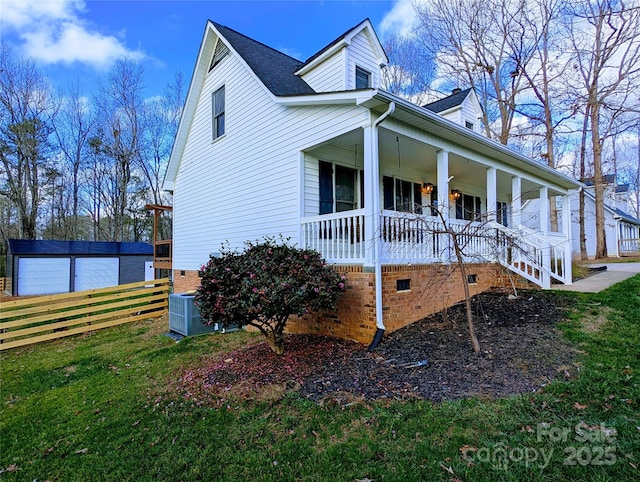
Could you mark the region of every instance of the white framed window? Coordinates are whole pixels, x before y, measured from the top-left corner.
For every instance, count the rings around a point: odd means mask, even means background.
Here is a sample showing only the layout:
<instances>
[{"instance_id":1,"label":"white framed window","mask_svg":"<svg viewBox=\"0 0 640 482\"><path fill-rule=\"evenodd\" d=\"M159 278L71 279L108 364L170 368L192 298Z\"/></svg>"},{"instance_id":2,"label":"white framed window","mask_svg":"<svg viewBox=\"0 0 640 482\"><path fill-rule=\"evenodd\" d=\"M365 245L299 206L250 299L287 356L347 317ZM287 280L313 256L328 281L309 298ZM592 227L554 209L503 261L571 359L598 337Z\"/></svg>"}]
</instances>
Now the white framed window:
<instances>
[{"instance_id":1,"label":"white framed window","mask_svg":"<svg viewBox=\"0 0 640 482\"><path fill-rule=\"evenodd\" d=\"M325 161L319 161L319 190L320 194L319 215L358 209L364 207L363 176L363 171L350 167Z\"/></svg>"},{"instance_id":2,"label":"white framed window","mask_svg":"<svg viewBox=\"0 0 640 482\"><path fill-rule=\"evenodd\" d=\"M475 128L474 123L473 123L469 121L465 121L465 127L471 130L475 130L473 129Z\"/></svg>"},{"instance_id":3,"label":"white framed window","mask_svg":"<svg viewBox=\"0 0 640 482\"><path fill-rule=\"evenodd\" d=\"M482 214L482 203L480 197L467 194L460 194L460 196L455 199L455 205L456 219L463 219L468 221L479 220Z\"/></svg>"},{"instance_id":4,"label":"white framed window","mask_svg":"<svg viewBox=\"0 0 640 482\"><path fill-rule=\"evenodd\" d=\"M364 69L356 65L355 72L355 88L360 89L371 88L371 73Z\"/></svg>"},{"instance_id":5,"label":"white framed window","mask_svg":"<svg viewBox=\"0 0 640 482\"><path fill-rule=\"evenodd\" d=\"M408 180L395 177L383 176L383 208L385 209L422 214L423 198L422 187L422 183L418 183ZM427 199L429 205L432 199Z\"/></svg>"},{"instance_id":6,"label":"white framed window","mask_svg":"<svg viewBox=\"0 0 640 482\"><path fill-rule=\"evenodd\" d=\"M225 134L225 86L222 86L212 94L212 135L214 141Z\"/></svg>"},{"instance_id":7,"label":"white framed window","mask_svg":"<svg viewBox=\"0 0 640 482\"><path fill-rule=\"evenodd\" d=\"M496 217L497 222L505 226L509 226L509 208L508 203L499 201L497 202Z\"/></svg>"}]
</instances>

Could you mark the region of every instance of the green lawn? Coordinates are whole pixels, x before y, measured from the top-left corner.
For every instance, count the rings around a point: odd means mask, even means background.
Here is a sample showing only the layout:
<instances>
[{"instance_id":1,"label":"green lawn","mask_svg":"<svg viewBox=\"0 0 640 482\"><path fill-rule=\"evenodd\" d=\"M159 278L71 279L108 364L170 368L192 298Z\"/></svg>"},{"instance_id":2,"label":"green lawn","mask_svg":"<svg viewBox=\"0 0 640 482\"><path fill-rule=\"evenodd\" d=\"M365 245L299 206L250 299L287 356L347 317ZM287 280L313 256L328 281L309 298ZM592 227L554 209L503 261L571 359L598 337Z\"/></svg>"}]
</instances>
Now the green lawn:
<instances>
[{"instance_id":1,"label":"green lawn","mask_svg":"<svg viewBox=\"0 0 640 482\"><path fill-rule=\"evenodd\" d=\"M638 480L640 476L640 275L597 295L558 295L575 297L575 310L562 328L579 352L579 377L549 386L544 393L523 395L495 401L475 399L437 404L429 402L357 403L347 406L319 406L292 394L274 402L240 402L214 409L197 406L169 394L166 382L184 367L194 366L212 351L230 351L257 337L245 332L189 338L177 344L165 335L166 322L155 321L102 330L93 334L1 353L0 478L4 481L85 480L313 480L352 481L365 479L405 481L412 480Z\"/></svg>"}]
</instances>

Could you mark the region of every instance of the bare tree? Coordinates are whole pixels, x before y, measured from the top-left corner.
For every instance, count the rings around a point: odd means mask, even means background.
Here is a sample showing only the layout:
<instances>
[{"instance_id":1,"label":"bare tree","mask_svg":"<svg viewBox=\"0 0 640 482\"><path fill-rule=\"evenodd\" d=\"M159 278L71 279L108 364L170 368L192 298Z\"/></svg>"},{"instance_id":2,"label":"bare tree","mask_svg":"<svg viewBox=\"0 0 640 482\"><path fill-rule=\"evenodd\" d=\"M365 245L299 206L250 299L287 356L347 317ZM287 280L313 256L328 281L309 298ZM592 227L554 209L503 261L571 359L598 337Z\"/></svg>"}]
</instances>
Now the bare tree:
<instances>
[{"instance_id":1,"label":"bare tree","mask_svg":"<svg viewBox=\"0 0 640 482\"><path fill-rule=\"evenodd\" d=\"M572 49L575 79L580 82L580 97L586 106L586 113L589 120L590 140L593 156L593 176L596 211L595 215L596 231L596 250L595 257L598 259L607 257L607 252L604 217L603 142L614 134L619 118L627 112L631 106L637 106L638 88L640 81L640 7L637 0L627 2L619 0L591 0L570 4L570 17L569 32ZM607 111L607 123L601 123L605 111Z\"/></svg>"},{"instance_id":2,"label":"bare tree","mask_svg":"<svg viewBox=\"0 0 640 482\"><path fill-rule=\"evenodd\" d=\"M2 163L0 194L7 197L16 208L18 220L18 236L27 239L35 239L42 191L41 171L49 155L50 146L49 139L51 128L49 115L52 111L51 96L48 84L37 69L33 61L16 59L8 46L3 43L0 47L0 111L0 159Z\"/></svg>"},{"instance_id":3,"label":"bare tree","mask_svg":"<svg viewBox=\"0 0 640 482\"><path fill-rule=\"evenodd\" d=\"M384 47L389 59L389 65L382 70L382 85L385 90L400 97L407 99L416 104L421 105L428 101L427 94L431 89L431 83L434 77L436 68L433 59L416 38L411 36L392 35L385 39Z\"/></svg>"},{"instance_id":4,"label":"bare tree","mask_svg":"<svg viewBox=\"0 0 640 482\"><path fill-rule=\"evenodd\" d=\"M519 63L527 86L527 93L523 94L516 111L529 119L531 128L522 133L527 137L542 137L538 153L532 153L532 157L540 157L545 164L552 168L556 168L557 131L560 126L575 115L571 102L565 91L564 72L569 60L564 53L565 38L559 34L563 19L564 0L533 0L522 5L524 12L513 19L520 27L516 30L517 34L507 36L513 52L523 51L527 61ZM552 201L550 216L551 230L558 231L558 220L556 203Z\"/></svg>"},{"instance_id":5,"label":"bare tree","mask_svg":"<svg viewBox=\"0 0 640 482\"><path fill-rule=\"evenodd\" d=\"M81 195L80 189L81 169L86 166L86 159L89 153L89 140L97 121L97 117L91 104L84 95L83 97L78 81L62 93L61 108L58 115L54 130L59 148L64 161L69 180L65 184L71 199L71 207L70 211L71 223L69 235L70 239L78 239L81 224L79 219Z\"/></svg>"},{"instance_id":6,"label":"bare tree","mask_svg":"<svg viewBox=\"0 0 640 482\"><path fill-rule=\"evenodd\" d=\"M106 82L100 85L100 95L97 106L101 114L102 121L98 135L91 139L90 143L95 156L100 156L103 162L108 160L111 164L109 169L102 171L112 177L108 181L111 188L109 192L113 194L108 198L111 227L109 239L119 241L125 239L125 217L129 205L132 177L132 169L140 165L140 145L141 141L143 102L142 93L143 89L142 78L143 71L141 65L125 60L118 60L109 75Z\"/></svg>"},{"instance_id":7,"label":"bare tree","mask_svg":"<svg viewBox=\"0 0 640 482\"><path fill-rule=\"evenodd\" d=\"M148 185L149 195L149 201L157 205L164 204L164 194L161 190L162 178L171 150L180 119L184 96L183 78L181 74L176 74L172 82L168 84L162 97L147 100L144 104L143 129L141 148L140 167Z\"/></svg>"},{"instance_id":8,"label":"bare tree","mask_svg":"<svg viewBox=\"0 0 640 482\"><path fill-rule=\"evenodd\" d=\"M526 4L525 0L432 0L426 4L416 6L419 24L418 33L426 50L436 59L440 77L471 86L478 95L483 109L483 122L487 135L504 144L508 143L516 111L516 98L526 86L523 76L522 66L528 62L527 55L531 52L524 49L515 50L518 45L525 45L524 39L516 40L516 36L526 36L522 21L516 21Z\"/></svg>"}]
</instances>

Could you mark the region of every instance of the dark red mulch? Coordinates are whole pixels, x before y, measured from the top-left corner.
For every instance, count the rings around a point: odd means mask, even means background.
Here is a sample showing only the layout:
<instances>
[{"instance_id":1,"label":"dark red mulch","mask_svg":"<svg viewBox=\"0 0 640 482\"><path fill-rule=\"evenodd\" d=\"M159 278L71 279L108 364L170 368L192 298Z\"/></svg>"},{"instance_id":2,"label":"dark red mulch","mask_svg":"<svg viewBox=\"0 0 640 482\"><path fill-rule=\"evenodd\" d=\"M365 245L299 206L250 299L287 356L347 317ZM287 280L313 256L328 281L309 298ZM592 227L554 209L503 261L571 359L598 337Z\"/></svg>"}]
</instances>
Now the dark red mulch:
<instances>
[{"instance_id":1,"label":"dark red mulch","mask_svg":"<svg viewBox=\"0 0 640 482\"><path fill-rule=\"evenodd\" d=\"M348 400L354 397L369 400L419 398L437 401L475 396L501 397L513 394L536 391L557 376L560 368L572 364L573 350L556 330L556 324L564 318L565 312L561 299L548 292L522 292L517 299L508 299L505 292L488 292L473 298L476 331L482 350L479 354L473 353L469 339L463 303L392 333L371 353L362 345L344 340L312 335L287 335L284 356L277 357L264 342L232 353L224 360L217 360L185 373L176 388L182 394L203 403L218 404L232 397L255 398L265 387L280 385L286 390L298 390L301 396L317 401L325 399Z\"/></svg>"}]
</instances>

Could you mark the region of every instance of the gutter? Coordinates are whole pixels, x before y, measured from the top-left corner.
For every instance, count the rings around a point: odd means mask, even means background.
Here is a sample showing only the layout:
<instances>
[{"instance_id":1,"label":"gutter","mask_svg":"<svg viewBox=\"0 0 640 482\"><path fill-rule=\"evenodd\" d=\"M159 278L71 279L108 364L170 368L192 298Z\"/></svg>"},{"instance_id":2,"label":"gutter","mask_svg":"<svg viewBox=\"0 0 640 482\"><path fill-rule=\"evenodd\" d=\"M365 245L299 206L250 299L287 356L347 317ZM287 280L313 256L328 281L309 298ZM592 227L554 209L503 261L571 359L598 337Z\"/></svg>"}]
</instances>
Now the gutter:
<instances>
[{"instance_id":1,"label":"gutter","mask_svg":"<svg viewBox=\"0 0 640 482\"><path fill-rule=\"evenodd\" d=\"M450 130L472 142L497 151L501 154L522 163L527 166L526 170L520 167L521 170L545 179L545 176L551 176L555 178L554 182L564 189L578 188L584 186L584 184L571 178L564 174L543 164L538 163L518 152L485 136L457 124L441 115L407 101L388 92L379 89L374 92L373 98L380 102L397 103L400 109L433 123L439 126ZM466 146L473 151L478 149L472 146Z\"/></svg>"},{"instance_id":2,"label":"gutter","mask_svg":"<svg viewBox=\"0 0 640 482\"><path fill-rule=\"evenodd\" d=\"M376 326L377 328L374 338L367 350L371 351L376 348L381 341L386 330L383 321L382 286L382 277L381 266L379 258L379 240L377 234L378 230L374 229L373 249L374 257L374 271ZM396 106L395 102L391 102L387 110L382 115L372 122L372 128L375 129L390 115L395 111ZM373 195L372 199L374 203L373 210L375 217L380 212L379 205L380 202L379 195ZM379 167L374 178L379 180ZM375 162L379 165L379 161L377 158ZM376 135L376 143L378 141Z\"/></svg>"}]
</instances>

